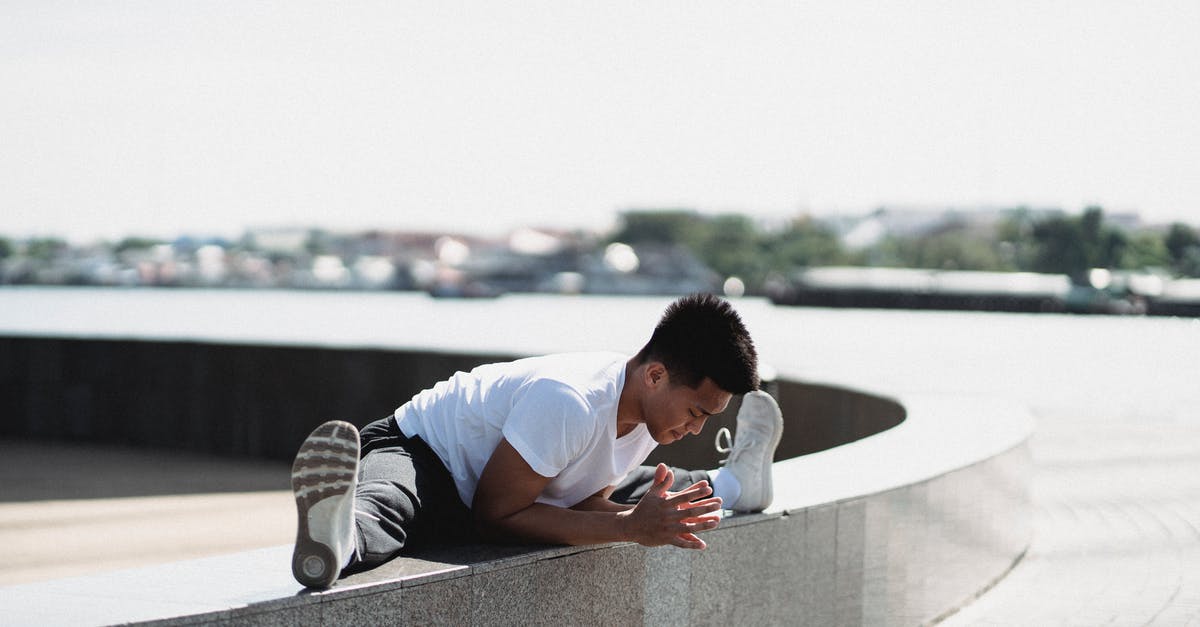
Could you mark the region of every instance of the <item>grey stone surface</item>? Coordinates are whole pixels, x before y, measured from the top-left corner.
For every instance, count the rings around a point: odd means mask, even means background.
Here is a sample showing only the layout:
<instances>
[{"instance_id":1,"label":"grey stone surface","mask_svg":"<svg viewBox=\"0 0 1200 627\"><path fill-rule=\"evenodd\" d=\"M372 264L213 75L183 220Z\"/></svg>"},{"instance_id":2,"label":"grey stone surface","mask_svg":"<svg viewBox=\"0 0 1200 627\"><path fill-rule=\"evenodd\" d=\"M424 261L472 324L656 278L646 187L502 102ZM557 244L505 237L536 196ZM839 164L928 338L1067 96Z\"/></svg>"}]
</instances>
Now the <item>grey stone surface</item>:
<instances>
[{"instance_id":1,"label":"grey stone surface","mask_svg":"<svg viewBox=\"0 0 1200 627\"><path fill-rule=\"evenodd\" d=\"M806 526L803 548L805 557L804 586L811 601L808 624L819 625L831 625L836 621L837 577L837 505L824 505L811 508L805 512Z\"/></svg>"},{"instance_id":2,"label":"grey stone surface","mask_svg":"<svg viewBox=\"0 0 1200 627\"><path fill-rule=\"evenodd\" d=\"M835 622L840 625L850 625L862 623L862 608L864 601L864 564L866 533L866 504L861 498L838 504L836 512L836 531Z\"/></svg>"},{"instance_id":3,"label":"grey stone surface","mask_svg":"<svg viewBox=\"0 0 1200 627\"><path fill-rule=\"evenodd\" d=\"M591 624L633 624L643 622L644 588L642 581L645 551L641 546L625 544L548 561L550 568L544 577L555 583L562 582L562 586L547 599L544 593L541 599L555 612L550 619L556 624L576 620ZM593 594L581 596L580 591L589 591Z\"/></svg>"},{"instance_id":4,"label":"grey stone surface","mask_svg":"<svg viewBox=\"0 0 1200 627\"><path fill-rule=\"evenodd\" d=\"M575 624L631 624L643 622L643 549L633 545L618 545L599 550L582 552L538 563L497 570L492 570L473 576L471 623L483 625Z\"/></svg>"},{"instance_id":5,"label":"grey stone surface","mask_svg":"<svg viewBox=\"0 0 1200 627\"><path fill-rule=\"evenodd\" d=\"M929 508L927 485L923 483L891 491L884 500L888 505L890 525L887 529L886 549L891 557L888 561L889 600L888 617L902 624L919 623L925 595L925 572L915 566L918 560L927 560L934 549L928 546L929 539L938 537L927 532L926 519Z\"/></svg>"},{"instance_id":6,"label":"grey stone surface","mask_svg":"<svg viewBox=\"0 0 1200 627\"><path fill-rule=\"evenodd\" d=\"M904 583L904 571L899 568L893 569L892 562L900 559L900 547L889 547L889 530L895 522L890 514L892 494L888 493L866 500L865 505L863 574L862 587L863 592L862 613L862 623L870 625L887 625L889 618L889 591L894 587L902 587ZM899 581L893 581L892 576L898 576Z\"/></svg>"},{"instance_id":7,"label":"grey stone surface","mask_svg":"<svg viewBox=\"0 0 1200 627\"><path fill-rule=\"evenodd\" d=\"M782 610L788 606L789 583L781 577L781 570L794 555L780 544L785 536L783 528L786 520L782 517L770 517L735 527L716 530L705 535L710 547L693 555L690 600L692 621L698 623L762 624L776 622L783 618Z\"/></svg>"},{"instance_id":8,"label":"grey stone surface","mask_svg":"<svg viewBox=\"0 0 1200 627\"><path fill-rule=\"evenodd\" d=\"M449 624L460 625L467 624L470 619L473 581L469 578L459 578L454 580L405 588L402 595L403 619L401 625L418 625ZM365 622L356 622L356 626L370 624L372 619Z\"/></svg>"},{"instance_id":9,"label":"grey stone surface","mask_svg":"<svg viewBox=\"0 0 1200 627\"><path fill-rule=\"evenodd\" d=\"M379 587L393 581L395 587L402 587L404 582L409 581L425 584L445 579L451 579L470 575L470 562L462 553L454 554L449 551L447 555L439 554L428 555L421 558L409 556L401 556L373 569L344 577L337 582L334 591L344 591L351 588L364 587L377 591Z\"/></svg>"},{"instance_id":10,"label":"grey stone surface","mask_svg":"<svg viewBox=\"0 0 1200 627\"><path fill-rule=\"evenodd\" d=\"M539 579L540 569L534 564L483 573L472 577L470 624L479 625L489 624L516 625L543 624L548 620L546 608L539 606L540 595L544 592Z\"/></svg>"},{"instance_id":11,"label":"grey stone surface","mask_svg":"<svg viewBox=\"0 0 1200 627\"><path fill-rule=\"evenodd\" d=\"M480 545L467 546L468 553L459 555L459 559L468 559L467 563L471 564L472 575L479 575L490 571L507 569L551 559L561 558L580 553L598 550L608 545L570 546L554 546L538 545L518 546ZM453 548L452 552L458 553L459 548Z\"/></svg>"},{"instance_id":12,"label":"grey stone surface","mask_svg":"<svg viewBox=\"0 0 1200 627\"><path fill-rule=\"evenodd\" d=\"M756 564L760 573L749 577L755 583L739 601L749 607L760 617L758 624L804 624L808 610L812 605L812 599L804 596L803 581L798 571L807 567L808 561L800 541L806 529L805 517L783 516L775 519L763 521L750 530L757 538L748 533L746 538L737 537L736 542L741 545L756 541L762 544L745 549L745 555L751 558L750 569ZM740 617L746 608L740 608L734 615ZM747 621L750 615L747 611Z\"/></svg>"},{"instance_id":13,"label":"grey stone surface","mask_svg":"<svg viewBox=\"0 0 1200 627\"><path fill-rule=\"evenodd\" d=\"M779 617L781 623L802 625L813 624L814 609L820 602L815 598L809 573L814 566L814 561L807 551L808 520L804 512L797 515L788 515L781 518L775 543L777 553L773 562L779 567L775 574L782 586L779 592L782 598L778 606L770 609L772 617Z\"/></svg>"},{"instance_id":14,"label":"grey stone surface","mask_svg":"<svg viewBox=\"0 0 1200 627\"><path fill-rule=\"evenodd\" d=\"M1200 429L1194 421L1153 418L1138 420L1111 416L1087 417L1065 413L1040 416L1039 429L1029 446L1036 472L1033 484L1033 539L1026 557L990 591L945 622L949 625L1055 624L1060 625L1200 625L1200 457Z\"/></svg>"},{"instance_id":15,"label":"grey stone surface","mask_svg":"<svg viewBox=\"0 0 1200 627\"><path fill-rule=\"evenodd\" d=\"M226 617L210 622L207 617L202 618L200 624L212 624L224 627L290 627L300 625L322 625L327 624L321 605L314 604L304 606L282 607L260 612L236 612L231 616Z\"/></svg>"},{"instance_id":16,"label":"grey stone surface","mask_svg":"<svg viewBox=\"0 0 1200 627\"><path fill-rule=\"evenodd\" d=\"M674 547L664 546L646 549L643 557L645 570L643 587L644 613L643 619L645 625L655 627L677 625L691 615L690 596L693 552Z\"/></svg>"},{"instance_id":17,"label":"grey stone surface","mask_svg":"<svg viewBox=\"0 0 1200 627\"><path fill-rule=\"evenodd\" d=\"M342 626L375 624L404 625L406 616L405 610L410 600L407 592L399 589L392 589L379 592L332 598L322 603L320 616L321 624L329 626ZM443 586L449 590L452 586Z\"/></svg>"},{"instance_id":18,"label":"grey stone surface","mask_svg":"<svg viewBox=\"0 0 1200 627\"><path fill-rule=\"evenodd\" d=\"M1028 535L1021 535L1020 530L1028 530L1026 510L1012 504L1012 495L994 487L1003 480L996 472L1022 459L1023 451L1016 449L993 460L965 468L930 481L897 489L865 499L862 623L874 625L896 624L900 625L923 624L937 620L967 603L983 588L1005 574L1030 541ZM991 531L999 525L1019 530L996 536ZM856 622L854 616L843 616L841 622ZM839 548L847 545L839 535Z\"/></svg>"}]
</instances>

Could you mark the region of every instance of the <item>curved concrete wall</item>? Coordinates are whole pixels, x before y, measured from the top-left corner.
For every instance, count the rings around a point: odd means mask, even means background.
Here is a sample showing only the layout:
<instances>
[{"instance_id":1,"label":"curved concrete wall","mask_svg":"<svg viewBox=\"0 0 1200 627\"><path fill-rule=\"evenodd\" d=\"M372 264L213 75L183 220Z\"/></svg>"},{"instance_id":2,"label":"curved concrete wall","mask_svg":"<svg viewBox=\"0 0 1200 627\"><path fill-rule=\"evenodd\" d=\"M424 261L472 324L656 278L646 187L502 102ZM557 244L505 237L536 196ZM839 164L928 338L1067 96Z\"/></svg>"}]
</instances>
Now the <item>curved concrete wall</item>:
<instances>
[{"instance_id":1,"label":"curved concrete wall","mask_svg":"<svg viewBox=\"0 0 1200 627\"><path fill-rule=\"evenodd\" d=\"M456 372L503 356L489 355L464 356L441 353L185 342L11 337L0 338L0 436L67 439L289 460L312 428L328 419L344 419L361 426L387 414L424 387Z\"/></svg>"},{"instance_id":2,"label":"curved concrete wall","mask_svg":"<svg viewBox=\"0 0 1200 627\"><path fill-rule=\"evenodd\" d=\"M168 623L277 624L283 622L331 624L454 622L480 624L556 623L657 624L746 622L756 624L922 624L950 614L1003 576L1027 548L1030 530L1028 437L1033 426L1025 409L985 400L912 397L888 398L828 385L784 381L777 390L790 434L775 463L776 503L767 513L731 517L706 537L710 547L703 553L623 544L582 547L458 547L399 558L320 593L301 592L287 570L290 546L115 574L8 588L0 593L11 616L45 625L158 620ZM311 425L330 417L350 417L360 423L386 413L421 386L482 359L376 351L22 338L0 340L0 393L4 435L60 436L288 458ZM14 599L32 599L25 615Z\"/></svg>"},{"instance_id":3,"label":"curved concrete wall","mask_svg":"<svg viewBox=\"0 0 1200 627\"><path fill-rule=\"evenodd\" d=\"M289 460L312 427L335 417L362 426L389 413L419 391L461 370L512 356L489 354L468 355L427 352L155 341L0 337L0 436L67 439ZM903 409L892 401L829 386L782 382L773 391L789 417L796 417L780 447L779 459L831 448L894 426L903 420ZM719 459L710 439L690 438L660 451L656 460L694 468L715 467ZM735 424L737 402L710 421L707 432Z\"/></svg>"},{"instance_id":4,"label":"curved concrete wall","mask_svg":"<svg viewBox=\"0 0 1200 627\"><path fill-rule=\"evenodd\" d=\"M1030 539L1028 415L1019 407L976 399L901 399L909 418L893 429L817 453L775 463L776 503L767 513L727 517L721 528L707 534L708 550L696 552L624 544L584 548L556 547L512 554L494 548L464 559L461 554L431 552L414 558L401 558L379 570L355 576L310 599L289 618L347 625L365 616L419 623L430 619L475 624L536 624L555 623L676 625L680 624L895 625L928 624L955 612L1003 577L1025 552ZM260 619L249 606L237 618L253 625Z\"/></svg>"}]
</instances>

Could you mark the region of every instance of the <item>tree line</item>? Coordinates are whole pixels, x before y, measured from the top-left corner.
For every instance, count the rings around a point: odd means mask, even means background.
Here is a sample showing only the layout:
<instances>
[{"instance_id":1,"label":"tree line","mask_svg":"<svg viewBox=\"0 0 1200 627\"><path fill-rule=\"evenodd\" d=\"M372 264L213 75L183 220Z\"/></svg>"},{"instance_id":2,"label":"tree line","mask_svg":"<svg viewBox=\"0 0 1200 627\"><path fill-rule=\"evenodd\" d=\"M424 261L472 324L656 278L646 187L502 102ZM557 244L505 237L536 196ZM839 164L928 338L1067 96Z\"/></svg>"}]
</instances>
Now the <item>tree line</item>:
<instances>
[{"instance_id":1,"label":"tree line","mask_svg":"<svg viewBox=\"0 0 1200 627\"><path fill-rule=\"evenodd\" d=\"M685 209L641 210L623 212L620 227L599 239L603 242L684 247L719 275L740 277L749 291L760 291L768 281L784 280L797 269L824 266L857 266L989 271L1024 271L1067 275L1082 285L1093 267L1118 271L1151 272L1178 277L1200 277L1200 232L1185 223L1174 223L1165 228L1124 229L1106 220L1101 207L1090 207L1078 215L1038 212L1019 207L1002 213L1003 217L993 222L974 221L950 214L935 227L914 235L884 233L866 245L849 246L833 223L810 216L799 216L768 228L745 214L731 213L708 215ZM15 242L0 236L0 260L16 255L45 263L68 253L71 246L63 239L48 237ZM113 253L147 248L161 242L151 239L131 237L106 246ZM314 252L316 239L307 245Z\"/></svg>"},{"instance_id":2,"label":"tree line","mask_svg":"<svg viewBox=\"0 0 1200 627\"><path fill-rule=\"evenodd\" d=\"M832 225L808 216L797 217L781 227L763 228L748 216L737 214L706 215L683 209L624 212L620 226L609 239L630 244L683 245L720 275L740 277L749 289L758 290L768 279L783 278L796 269L815 266L863 266L988 271L1024 271L1067 275L1082 284L1091 268L1154 272L1181 277L1200 277L1200 234L1188 224L1175 223L1164 229L1125 230L1106 221L1101 207L1089 207L1079 215L1058 214L1046 215L1019 208L1004 212L1004 217L988 227L950 218L932 230L916 235L886 234L867 246L848 247Z\"/></svg>"}]
</instances>

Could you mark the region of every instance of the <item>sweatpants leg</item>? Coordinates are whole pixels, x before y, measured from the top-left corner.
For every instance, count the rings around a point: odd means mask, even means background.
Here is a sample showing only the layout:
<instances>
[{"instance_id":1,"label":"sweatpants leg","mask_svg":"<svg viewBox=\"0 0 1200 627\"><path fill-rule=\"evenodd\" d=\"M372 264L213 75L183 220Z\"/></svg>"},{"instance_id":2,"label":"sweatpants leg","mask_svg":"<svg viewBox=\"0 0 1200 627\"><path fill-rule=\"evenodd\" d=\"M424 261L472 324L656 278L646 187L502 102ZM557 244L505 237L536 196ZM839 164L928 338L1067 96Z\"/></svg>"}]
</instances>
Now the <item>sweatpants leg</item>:
<instances>
[{"instance_id":1,"label":"sweatpants leg","mask_svg":"<svg viewBox=\"0 0 1200 627\"><path fill-rule=\"evenodd\" d=\"M348 570L353 571L372 567L391 559L405 547L423 543L447 541L469 541L475 536L469 510L461 501L449 472L434 452L421 439L404 436L390 416L365 427L361 432L363 446L355 503L356 539L357 547Z\"/></svg>"},{"instance_id":2,"label":"sweatpants leg","mask_svg":"<svg viewBox=\"0 0 1200 627\"><path fill-rule=\"evenodd\" d=\"M610 498L613 502L632 505L637 503L649 490L654 482L656 466L640 466L629 473L627 477L619 484ZM711 480L707 471L701 470L692 471L673 467L669 469L674 473L674 482L669 491L680 491L699 481L708 481L711 485Z\"/></svg>"}]
</instances>

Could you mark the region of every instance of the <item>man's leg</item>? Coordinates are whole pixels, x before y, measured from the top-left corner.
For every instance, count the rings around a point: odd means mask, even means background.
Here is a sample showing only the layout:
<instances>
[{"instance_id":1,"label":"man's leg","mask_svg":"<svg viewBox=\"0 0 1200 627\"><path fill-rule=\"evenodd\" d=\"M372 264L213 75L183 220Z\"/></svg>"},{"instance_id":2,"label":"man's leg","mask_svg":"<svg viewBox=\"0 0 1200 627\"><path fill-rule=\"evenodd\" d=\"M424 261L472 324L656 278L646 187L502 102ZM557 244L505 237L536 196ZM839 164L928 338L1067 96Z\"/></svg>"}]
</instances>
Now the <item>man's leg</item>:
<instances>
[{"instance_id":1,"label":"man's leg","mask_svg":"<svg viewBox=\"0 0 1200 627\"><path fill-rule=\"evenodd\" d=\"M470 514L458 497L453 481L438 457L420 439L403 436L390 416L366 426L361 434L349 423L333 421L320 426L304 441L293 465L292 480L299 518L297 538L293 559L293 572L298 582L310 587L330 587L344 568L365 569L390 559L405 546L415 542L471 538Z\"/></svg>"},{"instance_id":2,"label":"man's leg","mask_svg":"<svg viewBox=\"0 0 1200 627\"><path fill-rule=\"evenodd\" d=\"M470 511L461 501L449 472L434 452L420 438L406 438L390 420L391 431L386 437L374 438L364 446L355 501L356 547L346 568L353 572L376 566L392 558L406 546L434 542L464 542L474 538ZM364 438L368 438L375 423L364 429Z\"/></svg>"},{"instance_id":3,"label":"man's leg","mask_svg":"<svg viewBox=\"0 0 1200 627\"><path fill-rule=\"evenodd\" d=\"M753 391L744 395L736 422L736 439L726 447L718 446L719 451L729 453L729 457L722 463L722 468L712 473L714 493L724 499L724 507L740 512L752 512L765 510L773 502L773 460L775 451L780 441L784 425L780 409L775 399L763 391Z\"/></svg>"},{"instance_id":4,"label":"man's leg","mask_svg":"<svg viewBox=\"0 0 1200 627\"><path fill-rule=\"evenodd\" d=\"M742 512L760 511L769 506L773 499L772 465L774 453L780 441L783 428L781 412L775 400L765 392L754 391L744 395L737 419L736 442L728 442L732 438L726 428L718 432L717 447L720 452L730 453L722 468L706 471L690 471L672 468L675 480L669 491L679 491L700 480L708 480L714 495L722 498L724 508ZM624 504L636 504L654 483L655 466L643 466L632 471L614 492L610 500ZM723 436L728 443L720 444Z\"/></svg>"},{"instance_id":5,"label":"man's leg","mask_svg":"<svg viewBox=\"0 0 1200 627\"><path fill-rule=\"evenodd\" d=\"M656 466L640 466L632 471L616 488L609 499L614 502L623 504L634 505L646 494L654 483ZM707 471L699 470L692 471L673 467L669 469L674 473L674 482L668 491L680 491L699 481L710 481L710 476Z\"/></svg>"}]
</instances>

